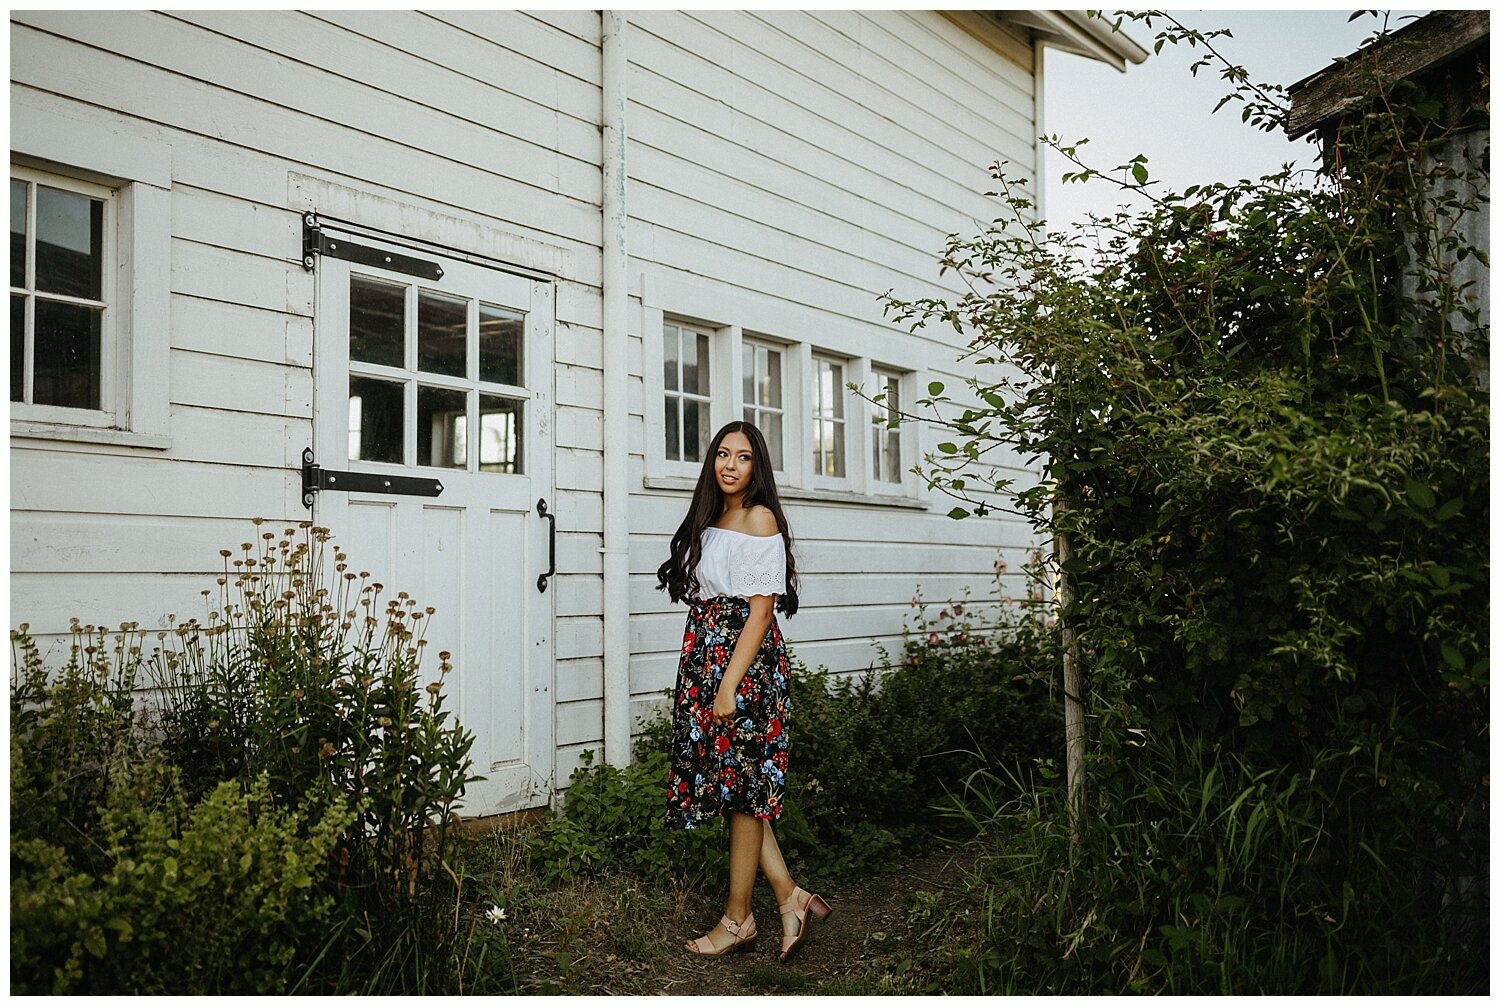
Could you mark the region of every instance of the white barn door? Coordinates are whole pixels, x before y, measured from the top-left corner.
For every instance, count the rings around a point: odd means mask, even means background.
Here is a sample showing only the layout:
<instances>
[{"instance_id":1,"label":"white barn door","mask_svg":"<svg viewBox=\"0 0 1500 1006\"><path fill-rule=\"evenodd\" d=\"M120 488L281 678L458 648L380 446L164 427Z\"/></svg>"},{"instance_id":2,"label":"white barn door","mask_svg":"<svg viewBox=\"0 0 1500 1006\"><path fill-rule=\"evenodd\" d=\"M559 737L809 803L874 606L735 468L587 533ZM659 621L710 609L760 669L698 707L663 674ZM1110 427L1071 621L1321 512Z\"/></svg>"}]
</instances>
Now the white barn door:
<instances>
[{"instance_id":1,"label":"white barn door","mask_svg":"<svg viewBox=\"0 0 1500 1006\"><path fill-rule=\"evenodd\" d=\"M448 706L474 735L473 768L486 779L470 787L458 812L483 815L545 804L553 789L554 737L552 642L554 590L539 590L539 576L548 572L551 523L538 514L538 500L552 504L552 400L554 293L552 283L351 236L348 241L440 265L437 279L324 256L317 261L314 462L327 471L435 478L443 485L438 497L324 490L315 493L314 517L348 553L351 571L368 570L384 587L381 605L401 591L436 611L426 629L424 679L437 678L440 651L449 651L454 669L447 682Z\"/></svg>"}]
</instances>

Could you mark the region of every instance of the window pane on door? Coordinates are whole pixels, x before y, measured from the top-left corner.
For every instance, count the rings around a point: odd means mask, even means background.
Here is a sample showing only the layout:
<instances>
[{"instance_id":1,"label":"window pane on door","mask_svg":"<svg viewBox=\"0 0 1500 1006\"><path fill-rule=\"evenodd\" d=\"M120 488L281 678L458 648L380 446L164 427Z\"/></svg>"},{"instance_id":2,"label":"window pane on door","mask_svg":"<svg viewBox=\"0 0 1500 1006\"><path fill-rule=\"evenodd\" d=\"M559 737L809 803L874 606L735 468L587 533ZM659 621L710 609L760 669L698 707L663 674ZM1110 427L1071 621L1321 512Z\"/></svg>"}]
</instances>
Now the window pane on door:
<instances>
[{"instance_id":1,"label":"window pane on door","mask_svg":"<svg viewBox=\"0 0 1500 1006\"><path fill-rule=\"evenodd\" d=\"M359 460L404 464L404 421L405 389L402 383L351 375L349 382L349 457L351 461Z\"/></svg>"},{"instance_id":2,"label":"window pane on door","mask_svg":"<svg viewBox=\"0 0 1500 1006\"><path fill-rule=\"evenodd\" d=\"M103 251L103 201L38 184L36 188L36 289L85 299L98 300L102 297Z\"/></svg>"},{"instance_id":3,"label":"window pane on door","mask_svg":"<svg viewBox=\"0 0 1500 1006\"><path fill-rule=\"evenodd\" d=\"M40 300L35 303L35 331L33 349L33 403L38 404L90 409L100 409L101 363L101 310L85 306Z\"/></svg>"},{"instance_id":4,"label":"window pane on door","mask_svg":"<svg viewBox=\"0 0 1500 1006\"><path fill-rule=\"evenodd\" d=\"M517 386L525 386L523 376L524 318L522 314L482 303L479 308L479 377L481 381Z\"/></svg>"},{"instance_id":5,"label":"window pane on door","mask_svg":"<svg viewBox=\"0 0 1500 1006\"><path fill-rule=\"evenodd\" d=\"M405 364L405 307L406 287L351 275L350 281L349 330L350 360L402 368Z\"/></svg>"},{"instance_id":6,"label":"window pane on door","mask_svg":"<svg viewBox=\"0 0 1500 1006\"><path fill-rule=\"evenodd\" d=\"M26 255L26 234L27 186L24 181L11 179L11 286L24 288L27 262Z\"/></svg>"},{"instance_id":7,"label":"window pane on door","mask_svg":"<svg viewBox=\"0 0 1500 1006\"><path fill-rule=\"evenodd\" d=\"M479 467L481 471L515 474L524 473L522 456L523 438L522 418L524 402L499 396L480 395L480 448Z\"/></svg>"},{"instance_id":8,"label":"window pane on door","mask_svg":"<svg viewBox=\"0 0 1500 1006\"><path fill-rule=\"evenodd\" d=\"M468 424L467 419L466 393L460 390L419 386L417 393L417 465L425 466L462 469L467 467Z\"/></svg>"},{"instance_id":9,"label":"window pane on door","mask_svg":"<svg viewBox=\"0 0 1500 1006\"><path fill-rule=\"evenodd\" d=\"M419 293L417 319L417 368L422 371L458 377L467 376L467 319L468 301L423 290Z\"/></svg>"}]
</instances>

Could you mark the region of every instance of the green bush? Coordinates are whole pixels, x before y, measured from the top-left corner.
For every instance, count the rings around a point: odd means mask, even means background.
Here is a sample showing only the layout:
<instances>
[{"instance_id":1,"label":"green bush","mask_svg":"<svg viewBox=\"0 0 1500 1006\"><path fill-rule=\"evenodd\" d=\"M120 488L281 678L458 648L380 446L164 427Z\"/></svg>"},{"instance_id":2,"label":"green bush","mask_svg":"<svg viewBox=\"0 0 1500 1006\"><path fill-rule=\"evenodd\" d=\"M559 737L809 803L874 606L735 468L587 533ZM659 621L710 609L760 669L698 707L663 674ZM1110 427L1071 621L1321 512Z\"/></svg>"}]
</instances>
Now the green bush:
<instances>
[{"instance_id":1,"label":"green bush","mask_svg":"<svg viewBox=\"0 0 1500 1006\"><path fill-rule=\"evenodd\" d=\"M207 798L189 806L170 779L144 778L160 767L148 767L134 785L114 788L93 837L100 847L93 863L82 870L65 849L38 838L21 839L12 845L11 932L12 992L64 994L171 994L189 990L205 993L284 993L295 962L306 965L329 938L334 896L320 883L331 855L353 815L343 807L277 809L263 778L244 793L236 782L221 783ZM141 792L158 801L142 802Z\"/></svg>"},{"instance_id":2,"label":"green bush","mask_svg":"<svg viewBox=\"0 0 1500 1006\"><path fill-rule=\"evenodd\" d=\"M1028 616L985 630L961 601L931 621L920 604L916 627L908 627L900 661L852 678L811 670L793 660L789 787L776 834L790 863L805 879L853 878L893 867L897 853L908 851L949 823L934 811L956 779L984 764L1029 765L1041 751L1061 745L1061 720L1050 687L1050 676L1035 650L1036 623ZM663 714L643 725L632 763L623 769L587 763L573 774L563 814L546 820L534 849L538 872L550 880L620 868L651 879L721 883L727 861L727 843L722 826L688 831L666 830L663 818L671 722Z\"/></svg>"},{"instance_id":3,"label":"green bush","mask_svg":"<svg viewBox=\"0 0 1500 1006\"><path fill-rule=\"evenodd\" d=\"M1455 151L1459 136L1488 120L1486 68L1457 62L1423 81L1374 74L1375 56L1342 70L1363 96L1325 135L1325 169L1166 190L1150 180L1146 155L1105 171L1084 165L1077 146L1052 145L1076 167L1064 180L1110 179L1141 201L1084 229L1049 230L1019 182L995 166L1003 214L976 237L952 236L941 264L968 280L961 298L887 302L898 319L963 331L976 367L961 405L934 382L925 401L953 432L925 467L930 484L967 501L959 519L1005 506L1072 547L1061 571L1070 589L1062 621L1076 633L1087 735L1085 825L1074 853L1049 817L1011 861L1022 874L1009 914L993 916L994 973L1014 990L1226 992L1473 990L1487 962L1489 531L1489 328L1468 265L1488 261L1472 241L1487 213L1487 167ZM1128 17L1164 26L1156 41L1204 47L1193 71L1217 63L1249 120L1274 130L1288 121L1284 88L1254 84L1201 34L1155 11ZM1042 459L1041 477L1022 487L982 461L1001 448ZM994 798L973 791L957 811L983 821ZM1392 36L1378 50L1390 57L1416 41ZM1010 944L1018 925L1034 940Z\"/></svg>"},{"instance_id":4,"label":"green bush","mask_svg":"<svg viewBox=\"0 0 1500 1006\"><path fill-rule=\"evenodd\" d=\"M472 777L468 753L473 740L445 710L441 679L451 670L443 653L437 681L421 681L423 612L403 593L381 607L381 585L349 570L342 552L325 562L327 531L305 524L229 553L206 622L171 619L150 652L135 622L112 637L101 627L77 625L66 663L50 673L24 625L14 637L19 673L12 685L12 939L15 986L56 991L447 991L464 925L459 877L447 863L450 808Z\"/></svg>"}]
</instances>

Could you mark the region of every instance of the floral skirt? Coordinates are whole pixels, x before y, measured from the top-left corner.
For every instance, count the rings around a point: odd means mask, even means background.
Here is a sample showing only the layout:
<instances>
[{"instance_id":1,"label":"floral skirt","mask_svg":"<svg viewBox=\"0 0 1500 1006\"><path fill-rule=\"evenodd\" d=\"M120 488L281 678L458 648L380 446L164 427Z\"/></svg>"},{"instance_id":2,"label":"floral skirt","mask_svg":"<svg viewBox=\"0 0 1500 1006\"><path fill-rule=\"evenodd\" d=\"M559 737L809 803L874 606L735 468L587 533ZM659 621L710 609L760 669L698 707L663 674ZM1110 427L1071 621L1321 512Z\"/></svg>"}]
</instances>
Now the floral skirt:
<instances>
[{"instance_id":1,"label":"floral skirt","mask_svg":"<svg viewBox=\"0 0 1500 1006\"><path fill-rule=\"evenodd\" d=\"M674 697L666 817L668 828L696 828L730 809L764 819L777 819L782 809L787 761L787 719L790 708L788 659L780 630L774 616L752 664L737 689L735 723L722 729L713 724L713 708L717 687L729 663L751 607L745 598L719 596L693 603L688 613Z\"/></svg>"}]
</instances>

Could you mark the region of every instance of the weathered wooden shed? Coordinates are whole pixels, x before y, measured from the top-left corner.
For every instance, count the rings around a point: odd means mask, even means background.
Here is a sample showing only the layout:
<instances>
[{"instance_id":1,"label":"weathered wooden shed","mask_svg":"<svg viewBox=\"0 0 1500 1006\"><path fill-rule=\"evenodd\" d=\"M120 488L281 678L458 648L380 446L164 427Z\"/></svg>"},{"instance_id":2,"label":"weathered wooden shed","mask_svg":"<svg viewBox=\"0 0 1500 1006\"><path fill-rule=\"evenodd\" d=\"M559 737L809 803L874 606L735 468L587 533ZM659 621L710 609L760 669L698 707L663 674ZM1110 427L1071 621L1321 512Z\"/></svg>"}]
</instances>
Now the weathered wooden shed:
<instances>
[{"instance_id":1,"label":"weathered wooden shed","mask_svg":"<svg viewBox=\"0 0 1500 1006\"><path fill-rule=\"evenodd\" d=\"M1055 45L1125 66L1146 53L1077 12L16 12L12 12L11 619L55 640L75 613L96 624L198 613L199 592L255 516L327 524L357 565L438 609L429 637L455 654L457 704L488 780L469 797L470 814L543 804L590 747L625 760L633 722L672 682L682 617L652 587L708 435L730 417L752 417L770 434L803 568L803 612L785 627L798 658L836 670L861 669L897 638L915 587L936 598L988 589L998 557L1017 569L1029 529L1003 520L954 525L908 469L931 444L920 423L890 431L846 381L909 405L934 379L958 386L952 333L907 334L885 320L878 296L951 293L934 262L946 236L992 216L987 168L997 158L1036 178L1043 46ZM436 479L441 496L384 492L416 487Z\"/></svg>"}]
</instances>

